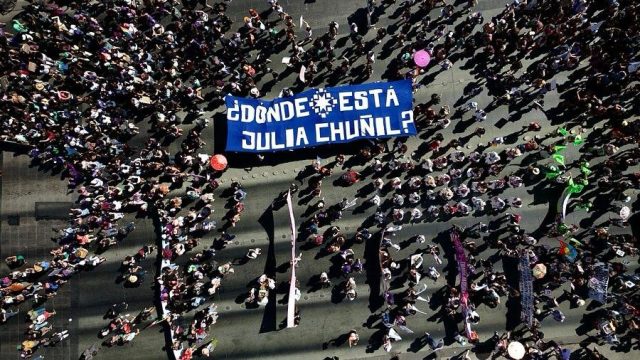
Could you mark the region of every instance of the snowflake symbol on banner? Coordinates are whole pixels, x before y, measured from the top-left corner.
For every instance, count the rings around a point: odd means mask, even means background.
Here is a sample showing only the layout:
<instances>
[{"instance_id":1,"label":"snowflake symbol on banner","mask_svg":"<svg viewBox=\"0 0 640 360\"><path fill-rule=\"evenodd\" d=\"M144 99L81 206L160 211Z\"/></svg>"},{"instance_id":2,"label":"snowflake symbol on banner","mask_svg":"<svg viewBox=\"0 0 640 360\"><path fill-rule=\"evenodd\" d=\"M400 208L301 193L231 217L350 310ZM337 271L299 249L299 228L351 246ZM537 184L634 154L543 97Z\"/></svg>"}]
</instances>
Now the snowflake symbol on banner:
<instances>
[{"instance_id":1,"label":"snowflake symbol on banner","mask_svg":"<svg viewBox=\"0 0 640 360\"><path fill-rule=\"evenodd\" d=\"M310 104L315 113L324 119L332 111L334 107L337 103L337 100L330 95L326 90L322 89L318 89L316 93L314 94Z\"/></svg>"}]
</instances>

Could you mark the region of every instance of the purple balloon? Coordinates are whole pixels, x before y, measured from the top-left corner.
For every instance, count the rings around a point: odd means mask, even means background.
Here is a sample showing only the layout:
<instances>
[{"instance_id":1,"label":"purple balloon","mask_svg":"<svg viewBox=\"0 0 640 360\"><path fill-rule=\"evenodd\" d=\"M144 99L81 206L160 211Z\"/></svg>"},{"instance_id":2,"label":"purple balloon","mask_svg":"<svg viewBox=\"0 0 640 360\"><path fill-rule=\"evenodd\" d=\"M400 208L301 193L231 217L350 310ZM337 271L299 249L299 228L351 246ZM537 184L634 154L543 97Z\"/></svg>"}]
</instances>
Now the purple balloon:
<instances>
[{"instance_id":1,"label":"purple balloon","mask_svg":"<svg viewBox=\"0 0 640 360\"><path fill-rule=\"evenodd\" d=\"M416 52L415 52L413 56L414 62L417 66L422 67L426 67L429 63L431 59L431 57L429 53L425 50L420 50Z\"/></svg>"}]
</instances>

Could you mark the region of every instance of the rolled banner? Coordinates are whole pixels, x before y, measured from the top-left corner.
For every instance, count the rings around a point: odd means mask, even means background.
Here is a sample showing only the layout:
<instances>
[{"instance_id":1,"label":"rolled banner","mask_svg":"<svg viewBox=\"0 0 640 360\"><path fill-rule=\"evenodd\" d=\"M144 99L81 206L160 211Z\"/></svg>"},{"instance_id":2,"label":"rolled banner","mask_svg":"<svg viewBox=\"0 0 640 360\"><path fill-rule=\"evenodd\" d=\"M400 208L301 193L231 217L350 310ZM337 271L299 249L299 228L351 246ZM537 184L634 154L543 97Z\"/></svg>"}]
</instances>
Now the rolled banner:
<instances>
[{"instance_id":1,"label":"rolled banner","mask_svg":"<svg viewBox=\"0 0 640 360\"><path fill-rule=\"evenodd\" d=\"M286 199L288 206L291 230L291 272L287 314L287 328L295 327L295 312L296 304L295 306L296 278L296 266L297 266L295 258L296 248L296 232L295 217L293 213L293 207L292 203L291 192L288 190Z\"/></svg>"},{"instance_id":2,"label":"rolled banner","mask_svg":"<svg viewBox=\"0 0 640 360\"><path fill-rule=\"evenodd\" d=\"M557 208L561 211L562 217L562 222L564 222L566 217L567 209L569 201L571 196L571 192L569 191L569 187L566 187L559 199Z\"/></svg>"}]
</instances>

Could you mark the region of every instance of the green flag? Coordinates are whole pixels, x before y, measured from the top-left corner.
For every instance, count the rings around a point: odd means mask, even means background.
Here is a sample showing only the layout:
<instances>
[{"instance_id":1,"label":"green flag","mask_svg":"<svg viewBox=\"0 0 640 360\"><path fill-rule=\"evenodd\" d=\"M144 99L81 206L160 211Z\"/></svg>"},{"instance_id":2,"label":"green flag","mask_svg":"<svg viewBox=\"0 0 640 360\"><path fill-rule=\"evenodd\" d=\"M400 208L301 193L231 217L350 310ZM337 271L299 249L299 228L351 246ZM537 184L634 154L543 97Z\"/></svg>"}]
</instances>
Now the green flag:
<instances>
[{"instance_id":1,"label":"green flag","mask_svg":"<svg viewBox=\"0 0 640 360\"><path fill-rule=\"evenodd\" d=\"M576 194L582 192L584 188L584 185L580 184L575 184L568 187L568 191L573 194Z\"/></svg>"},{"instance_id":2,"label":"green flag","mask_svg":"<svg viewBox=\"0 0 640 360\"><path fill-rule=\"evenodd\" d=\"M565 224L563 223L559 223L557 227L558 232L561 232L559 233L564 234L568 232L569 231L569 227Z\"/></svg>"},{"instance_id":3,"label":"green flag","mask_svg":"<svg viewBox=\"0 0 640 360\"><path fill-rule=\"evenodd\" d=\"M580 171L586 176L590 175L592 172L588 167L588 163L586 164L582 164L580 167Z\"/></svg>"},{"instance_id":4,"label":"green flag","mask_svg":"<svg viewBox=\"0 0 640 360\"><path fill-rule=\"evenodd\" d=\"M570 178L568 182L567 190L572 194L576 194L582 192L584 188L584 185L580 184L575 184L572 178Z\"/></svg>"},{"instance_id":5,"label":"green flag","mask_svg":"<svg viewBox=\"0 0 640 360\"><path fill-rule=\"evenodd\" d=\"M553 148L554 152L558 153L566 149L566 146L562 145L557 145L553 146Z\"/></svg>"},{"instance_id":6,"label":"green flag","mask_svg":"<svg viewBox=\"0 0 640 360\"><path fill-rule=\"evenodd\" d=\"M12 26L15 31L20 32L26 32L29 30L19 21L14 19L12 22Z\"/></svg>"},{"instance_id":7,"label":"green flag","mask_svg":"<svg viewBox=\"0 0 640 360\"><path fill-rule=\"evenodd\" d=\"M583 140L581 135L577 135L574 139L573 144L576 146L578 146L585 142Z\"/></svg>"},{"instance_id":8,"label":"green flag","mask_svg":"<svg viewBox=\"0 0 640 360\"><path fill-rule=\"evenodd\" d=\"M568 130L565 128L559 128L558 131L561 135L566 136L569 134Z\"/></svg>"},{"instance_id":9,"label":"green flag","mask_svg":"<svg viewBox=\"0 0 640 360\"><path fill-rule=\"evenodd\" d=\"M563 155L559 154L553 154L551 157L556 161L563 166L565 166L565 157Z\"/></svg>"},{"instance_id":10,"label":"green flag","mask_svg":"<svg viewBox=\"0 0 640 360\"><path fill-rule=\"evenodd\" d=\"M551 180L553 180L557 178L561 173L557 171L550 171L545 174L546 179Z\"/></svg>"}]
</instances>

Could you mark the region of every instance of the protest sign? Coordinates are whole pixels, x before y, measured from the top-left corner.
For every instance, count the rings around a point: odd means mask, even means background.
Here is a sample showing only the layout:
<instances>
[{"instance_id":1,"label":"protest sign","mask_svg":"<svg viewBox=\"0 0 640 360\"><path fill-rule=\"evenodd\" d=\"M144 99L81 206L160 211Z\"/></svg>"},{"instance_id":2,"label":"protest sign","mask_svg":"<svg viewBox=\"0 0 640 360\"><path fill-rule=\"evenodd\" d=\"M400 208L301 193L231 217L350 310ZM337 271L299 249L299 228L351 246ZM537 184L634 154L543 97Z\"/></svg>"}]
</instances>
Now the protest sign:
<instances>
[{"instance_id":1,"label":"protest sign","mask_svg":"<svg viewBox=\"0 0 640 360\"><path fill-rule=\"evenodd\" d=\"M521 296L521 320L530 328L533 324L534 307L533 296L533 282L529 256L528 254L525 254L520 257L519 269L520 273L520 281L519 285Z\"/></svg>"},{"instance_id":2,"label":"protest sign","mask_svg":"<svg viewBox=\"0 0 640 360\"><path fill-rule=\"evenodd\" d=\"M590 279L588 283L588 297L602 304L606 303L607 296L607 292L609 277L609 270L607 265L603 263L599 263L594 266L593 271L593 275Z\"/></svg>"}]
</instances>

